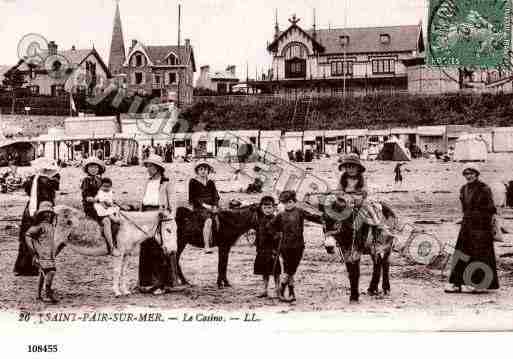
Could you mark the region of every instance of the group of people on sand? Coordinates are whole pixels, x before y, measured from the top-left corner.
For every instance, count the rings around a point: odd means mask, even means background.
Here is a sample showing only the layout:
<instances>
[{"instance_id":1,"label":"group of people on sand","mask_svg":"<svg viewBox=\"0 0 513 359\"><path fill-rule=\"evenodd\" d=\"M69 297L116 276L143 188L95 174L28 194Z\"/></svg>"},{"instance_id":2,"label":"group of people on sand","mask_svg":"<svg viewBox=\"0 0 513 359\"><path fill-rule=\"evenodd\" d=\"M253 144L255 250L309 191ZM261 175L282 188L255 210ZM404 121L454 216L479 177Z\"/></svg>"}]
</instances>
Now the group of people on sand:
<instances>
[{"instance_id":1,"label":"group of people on sand","mask_svg":"<svg viewBox=\"0 0 513 359\"><path fill-rule=\"evenodd\" d=\"M256 230L254 273L263 277L263 289L258 297L267 297L271 276L275 283L275 296L283 302L296 301L295 276L305 251L304 226L305 219L323 224L326 237L341 229L338 224L339 218L347 218L353 208L357 208L361 219L371 227L374 238L391 234L383 223L380 204L369 199L367 185L364 175L366 168L355 153L344 157L339 166L341 173L336 196L332 201L321 204L322 215L312 214L299 207L295 192L288 190L279 194L279 207L274 196L266 195L261 198L256 222L253 226ZM61 180L57 166L51 161L42 158L35 161L34 166L39 170L24 183L24 188L29 198L22 217L19 238L19 251L14 270L17 275L39 276L38 299L53 303L59 301L51 287L56 272L55 257L62 248L56 247L53 237L56 222L53 210ZM454 256L449 288L445 291L452 293L462 292L466 285L480 283L492 273L492 279L478 289L498 289L498 283L493 241L493 217L496 211L489 187L479 180L480 171L474 167L467 167L463 173L468 183L461 189L460 198L463 210L463 222L456 247L464 256ZM120 221L120 213L112 191L112 180L105 176L106 166L101 160L91 156L83 166L85 176L81 183L82 203L85 214L100 224L110 255L118 255L115 240ZM201 162L194 167L195 176L189 182L189 202L201 222L205 252L212 253L213 226L217 226L220 197L215 184L210 176L215 170L208 162ZM161 157L151 153L143 162L148 175L140 207L140 211L158 211L160 220L171 221L175 219L177 204L175 177L166 175L166 167ZM161 294L165 292L165 284L172 282L169 258L157 242L148 237L140 246L138 288L144 293ZM354 256L362 252L349 248L341 248L348 271L355 262ZM358 301L359 292L351 293L351 301ZM486 269L473 270L484 262Z\"/></svg>"}]
</instances>

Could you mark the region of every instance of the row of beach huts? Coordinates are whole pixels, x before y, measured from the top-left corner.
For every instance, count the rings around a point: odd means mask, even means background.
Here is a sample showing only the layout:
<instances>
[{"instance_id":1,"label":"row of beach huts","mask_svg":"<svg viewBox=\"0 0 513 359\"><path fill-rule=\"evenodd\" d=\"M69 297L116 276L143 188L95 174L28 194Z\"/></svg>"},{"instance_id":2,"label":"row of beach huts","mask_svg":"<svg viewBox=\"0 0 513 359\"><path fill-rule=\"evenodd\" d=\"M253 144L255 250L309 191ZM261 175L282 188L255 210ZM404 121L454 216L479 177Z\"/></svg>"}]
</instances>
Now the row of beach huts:
<instances>
[{"instance_id":1,"label":"row of beach huts","mask_svg":"<svg viewBox=\"0 0 513 359\"><path fill-rule=\"evenodd\" d=\"M39 156L43 155L64 161L71 161L95 154L101 150L105 157L115 156L128 162L135 157L141 158L144 148L149 147L172 145L174 158L189 155L200 157L216 157L230 155L236 156L242 145L250 145L253 149L267 150L283 157L286 152L310 149L315 152L329 154L346 153L356 150L360 153L372 147L381 145L393 136L399 139L408 149L414 145L423 152L433 153L437 151L447 153L459 137L465 134L473 134L483 139L489 152L513 152L513 127L481 127L477 128L466 125L422 126L407 128L324 130L316 130L296 132L248 130L201 131L169 134L171 125L158 122L163 120L143 121L131 118L122 119L122 132L120 133L114 117L71 117L66 119L64 128L50 128L48 133L25 140L34 144L34 152Z\"/></svg>"}]
</instances>

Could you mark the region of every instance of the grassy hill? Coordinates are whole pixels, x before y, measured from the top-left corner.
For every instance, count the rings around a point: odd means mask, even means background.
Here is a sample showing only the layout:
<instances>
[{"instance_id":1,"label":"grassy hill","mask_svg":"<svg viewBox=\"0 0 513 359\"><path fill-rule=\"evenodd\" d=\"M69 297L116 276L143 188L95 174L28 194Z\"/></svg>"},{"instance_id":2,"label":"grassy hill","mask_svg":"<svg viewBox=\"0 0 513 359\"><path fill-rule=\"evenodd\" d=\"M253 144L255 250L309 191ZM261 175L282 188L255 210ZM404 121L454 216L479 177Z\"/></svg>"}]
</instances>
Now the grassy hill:
<instances>
[{"instance_id":1,"label":"grassy hill","mask_svg":"<svg viewBox=\"0 0 513 359\"><path fill-rule=\"evenodd\" d=\"M328 97L315 99L310 106L311 116L306 129L380 128L452 124L469 124L477 127L490 126L508 126L513 124L513 95L509 94L492 95L488 94L482 95L417 96L405 94L397 95L375 95L363 97ZM302 130L303 120L292 122L295 111L296 102L265 97L260 100L256 98L243 98L227 101L210 97L205 101L199 100L182 114L183 118L190 122L193 126L201 123L205 124L207 130L227 129Z\"/></svg>"}]
</instances>

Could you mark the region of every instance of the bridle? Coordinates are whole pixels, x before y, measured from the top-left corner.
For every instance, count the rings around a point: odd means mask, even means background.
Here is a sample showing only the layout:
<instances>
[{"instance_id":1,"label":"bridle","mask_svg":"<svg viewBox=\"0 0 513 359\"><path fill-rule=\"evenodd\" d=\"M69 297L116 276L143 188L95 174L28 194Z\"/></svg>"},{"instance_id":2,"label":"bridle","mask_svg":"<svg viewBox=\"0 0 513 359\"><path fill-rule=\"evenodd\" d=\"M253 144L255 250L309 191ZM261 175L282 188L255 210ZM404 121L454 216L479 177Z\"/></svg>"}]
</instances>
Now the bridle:
<instances>
[{"instance_id":1,"label":"bridle","mask_svg":"<svg viewBox=\"0 0 513 359\"><path fill-rule=\"evenodd\" d=\"M160 232L161 232L163 222L168 222L173 220L169 219L165 220L159 219L157 224L154 229L155 230L150 231L154 234L149 233L140 226L137 224L121 211L119 211L120 215L121 216L128 222L141 232L148 238L153 238L162 249L164 245L164 242L162 234L159 236L156 235ZM160 237L160 240L157 240L157 237Z\"/></svg>"}]
</instances>

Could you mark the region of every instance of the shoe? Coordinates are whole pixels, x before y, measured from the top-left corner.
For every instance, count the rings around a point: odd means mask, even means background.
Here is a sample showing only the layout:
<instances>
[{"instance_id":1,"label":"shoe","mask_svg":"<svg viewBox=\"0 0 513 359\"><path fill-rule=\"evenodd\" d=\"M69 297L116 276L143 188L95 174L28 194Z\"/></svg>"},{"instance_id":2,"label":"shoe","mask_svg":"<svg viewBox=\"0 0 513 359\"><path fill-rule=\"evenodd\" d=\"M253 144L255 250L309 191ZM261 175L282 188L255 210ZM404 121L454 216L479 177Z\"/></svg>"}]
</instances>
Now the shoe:
<instances>
[{"instance_id":1,"label":"shoe","mask_svg":"<svg viewBox=\"0 0 513 359\"><path fill-rule=\"evenodd\" d=\"M367 294L370 296L378 296L380 294L378 290L371 290L370 287L367 291Z\"/></svg>"},{"instance_id":2,"label":"shoe","mask_svg":"<svg viewBox=\"0 0 513 359\"><path fill-rule=\"evenodd\" d=\"M165 291L161 288L157 288L159 289L154 290L152 294L157 296L158 295L166 294L165 293Z\"/></svg>"},{"instance_id":3,"label":"shoe","mask_svg":"<svg viewBox=\"0 0 513 359\"><path fill-rule=\"evenodd\" d=\"M446 293L451 293L449 294L456 293L462 293L462 287L458 285L454 285L454 284L444 289L445 294Z\"/></svg>"},{"instance_id":4,"label":"shoe","mask_svg":"<svg viewBox=\"0 0 513 359\"><path fill-rule=\"evenodd\" d=\"M210 254L214 253L213 249L211 248L213 247L209 247L204 249L205 254Z\"/></svg>"},{"instance_id":5,"label":"shoe","mask_svg":"<svg viewBox=\"0 0 513 359\"><path fill-rule=\"evenodd\" d=\"M356 297L351 296L350 299L350 304L357 304L359 303L359 299L360 298Z\"/></svg>"},{"instance_id":6,"label":"shoe","mask_svg":"<svg viewBox=\"0 0 513 359\"><path fill-rule=\"evenodd\" d=\"M258 295L257 294L257 298L264 298L268 297L267 291L263 292Z\"/></svg>"},{"instance_id":7,"label":"shoe","mask_svg":"<svg viewBox=\"0 0 513 359\"><path fill-rule=\"evenodd\" d=\"M55 295L54 291L52 290L47 290L46 295L46 300L43 300L52 304L56 304L60 301L59 300Z\"/></svg>"}]
</instances>

